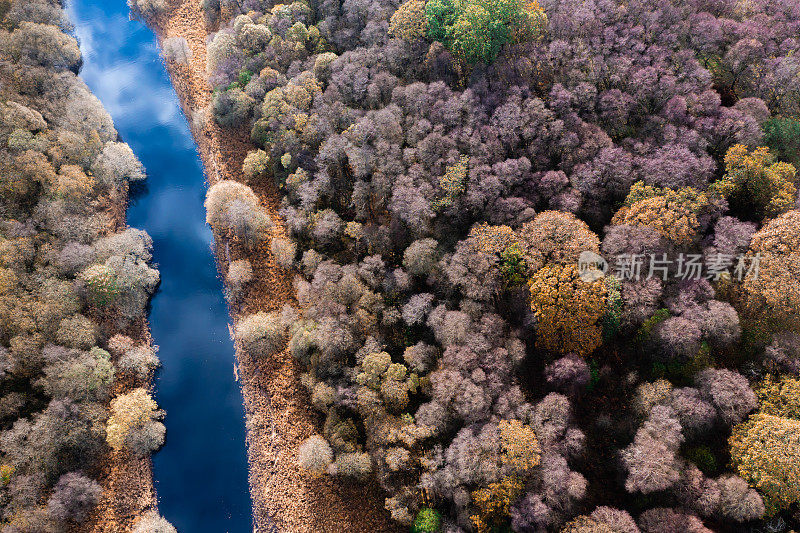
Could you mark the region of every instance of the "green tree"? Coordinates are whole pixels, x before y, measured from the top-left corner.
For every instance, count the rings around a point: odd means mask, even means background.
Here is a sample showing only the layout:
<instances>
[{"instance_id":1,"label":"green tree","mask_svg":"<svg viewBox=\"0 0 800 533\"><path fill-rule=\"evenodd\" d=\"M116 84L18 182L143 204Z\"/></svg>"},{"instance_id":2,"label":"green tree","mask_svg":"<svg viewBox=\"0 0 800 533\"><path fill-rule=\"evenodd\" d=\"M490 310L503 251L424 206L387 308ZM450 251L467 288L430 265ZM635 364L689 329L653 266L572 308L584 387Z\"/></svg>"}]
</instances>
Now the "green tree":
<instances>
[{"instance_id":1,"label":"green tree","mask_svg":"<svg viewBox=\"0 0 800 533\"><path fill-rule=\"evenodd\" d=\"M754 211L759 217L773 217L793 208L797 191L794 183L796 170L793 165L780 161L776 162L774 156L767 147L759 147L749 153L746 146L738 144L730 148L725 155L726 174L722 179L713 184L713 188L723 193L729 200L733 209L744 212Z\"/></svg>"},{"instance_id":2,"label":"green tree","mask_svg":"<svg viewBox=\"0 0 800 533\"><path fill-rule=\"evenodd\" d=\"M764 137L764 142L769 149L776 155L778 160L787 162L795 166L796 168L800 166L800 121L794 118L784 117L773 117L763 123Z\"/></svg>"},{"instance_id":3,"label":"green tree","mask_svg":"<svg viewBox=\"0 0 800 533\"><path fill-rule=\"evenodd\" d=\"M415 519L411 529L412 533L438 533L441 528L441 516L439 512L431 508L424 508L420 510Z\"/></svg>"},{"instance_id":4,"label":"green tree","mask_svg":"<svg viewBox=\"0 0 800 533\"><path fill-rule=\"evenodd\" d=\"M479 62L489 63L493 61L506 43L524 40L540 34L546 23L546 16L536 1L526 5L518 0L430 0L425 7L427 22L427 34L430 39L441 42L452 52L467 63L472 64Z\"/></svg>"}]
</instances>

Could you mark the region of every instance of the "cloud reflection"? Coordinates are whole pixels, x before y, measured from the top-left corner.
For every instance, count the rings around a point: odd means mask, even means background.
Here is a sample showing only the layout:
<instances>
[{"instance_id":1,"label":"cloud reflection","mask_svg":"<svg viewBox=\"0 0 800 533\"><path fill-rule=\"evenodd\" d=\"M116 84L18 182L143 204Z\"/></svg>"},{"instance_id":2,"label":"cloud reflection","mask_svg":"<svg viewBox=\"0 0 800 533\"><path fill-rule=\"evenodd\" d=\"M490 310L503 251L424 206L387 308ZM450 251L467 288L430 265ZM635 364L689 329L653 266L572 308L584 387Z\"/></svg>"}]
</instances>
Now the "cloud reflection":
<instances>
[{"instance_id":1,"label":"cloud reflection","mask_svg":"<svg viewBox=\"0 0 800 533\"><path fill-rule=\"evenodd\" d=\"M84 64L81 75L112 116L120 130L126 129L123 123L138 123L143 129L158 125L182 129L186 127L173 91L161 78L164 69L154 69L150 63L160 60L156 42L152 35L139 21L131 21L121 14L105 15L103 25L89 24L83 19L96 20L100 18L91 12L96 8L89 7L86 13L76 9L71 1L66 11L76 27L75 34L84 57ZM141 41L147 39L147 46L141 46Z\"/></svg>"}]
</instances>

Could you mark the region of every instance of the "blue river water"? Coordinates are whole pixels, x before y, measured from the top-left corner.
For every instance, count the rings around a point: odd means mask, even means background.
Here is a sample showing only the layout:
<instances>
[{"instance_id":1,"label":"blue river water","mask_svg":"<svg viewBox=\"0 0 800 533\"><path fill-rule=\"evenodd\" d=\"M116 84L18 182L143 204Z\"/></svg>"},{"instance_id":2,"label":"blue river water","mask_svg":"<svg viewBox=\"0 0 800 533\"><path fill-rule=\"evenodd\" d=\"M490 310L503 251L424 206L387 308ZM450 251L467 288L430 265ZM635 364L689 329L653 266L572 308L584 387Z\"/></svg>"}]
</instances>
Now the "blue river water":
<instances>
[{"instance_id":1,"label":"blue river water","mask_svg":"<svg viewBox=\"0 0 800 533\"><path fill-rule=\"evenodd\" d=\"M161 287L152 302L150 318L151 331L163 365L156 379L156 400L166 412L167 441L165 447L154 456L154 472L160 512L182 533L248 533L253 530L246 461L244 415L241 393L233 372L233 347L228 332L228 315L211 250L212 233L205 223L204 201L205 187L201 164L179 103L161 61L155 37L143 23L128 20L126 0L68 0L68 12L83 51L84 65L80 75L112 116L122 139L127 142L148 170L147 186L133 195L127 218L130 226L146 230L154 240L154 259L161 273Z\"/></svg>"}]
</instances>

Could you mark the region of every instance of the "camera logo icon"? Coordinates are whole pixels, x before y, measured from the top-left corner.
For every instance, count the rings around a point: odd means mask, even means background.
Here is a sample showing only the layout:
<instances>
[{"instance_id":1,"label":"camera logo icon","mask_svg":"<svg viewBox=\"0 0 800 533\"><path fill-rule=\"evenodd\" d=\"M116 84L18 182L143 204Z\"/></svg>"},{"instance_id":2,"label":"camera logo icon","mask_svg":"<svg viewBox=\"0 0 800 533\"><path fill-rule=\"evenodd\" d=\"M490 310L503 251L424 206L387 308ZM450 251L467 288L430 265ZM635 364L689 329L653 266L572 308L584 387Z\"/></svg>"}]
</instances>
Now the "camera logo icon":
<instances>
[{"instance_id":1,"label":"camera logo icon","mask_svg":"<svg viewBox=\"0 0 800 533\"><path fill-rule=\"evenodd\" d=\"M578 261L578 269L581 280L588 283L593 282L604 277L607 272L609 267L608 263L603 257L596 253L591 251L584 251L580 253Z\"/></svg>"}]
</instances>

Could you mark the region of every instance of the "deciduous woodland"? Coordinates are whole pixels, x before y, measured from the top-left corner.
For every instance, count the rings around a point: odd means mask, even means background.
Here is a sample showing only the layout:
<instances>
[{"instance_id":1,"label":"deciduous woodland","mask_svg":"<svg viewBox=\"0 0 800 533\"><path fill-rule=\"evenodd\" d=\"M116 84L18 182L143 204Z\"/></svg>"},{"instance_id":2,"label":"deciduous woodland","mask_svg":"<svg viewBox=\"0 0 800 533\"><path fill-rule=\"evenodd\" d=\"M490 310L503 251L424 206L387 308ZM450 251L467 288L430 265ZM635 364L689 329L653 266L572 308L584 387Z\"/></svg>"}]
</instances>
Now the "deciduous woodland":
<instances>
[{"instance_id":1,"label":"deciduous woodland","mask_svg":"<svg viewBox=\"0 0 800 533\"><path fill-rule=\"evenodd\" d=\"M125 226L129 184L145 179L144 169L128 146L120 141L110 117L77 75L82 58L60 1L13 1L0 2L0 321L0 529L5 533L53 533L69 531L132 531L143 533L175 531L155 513L149 454L164 442L163 414L150 396L150 379L159 362L149 337L145 306L159 282L159 273L150 265L152 242L146 233Z\"/></svg>"},{"instance_id":2,"label":"deciduous woodland","mask_svg":"<svg viewBox=\"0 0 800 533\"><path fill-rule=\"evenodd\" d=\"M308 400L320 413L318 432L296 448L296 461L312 475L380 483L392 520L417 532L559 531L588 532L787 531L799 523L800 286L796 165L800 159L800 65L797 58L800 3L769 1L611 1L333 0L285 3L205 0L208 80L215 92L208 108L194 113L197 124L210 120L234 139L246 128L253 144L238 174L213 183L207 197L208 220L218 239L235 244L221 262L234 308L252 310L237 317L235 335L244 359L266 362L287 350L301 366ZM260 274L255 262L263 257L295 274L296 298L280 309L241 307ZM647 261L639 272L596 271L588 281L578 266L582 252ZM175 35L163 43L169 62L187 62L192 50ZM169 4L131 2L143 17L171 14ZM686 275L687 255L710 267L698 275ZM652 276L652 258L682 257ZM273 190L280 198L260 198L256 192ZM264 206L279 200L278 213Z\"/></svg>"},{"instance_id":3,"label":"deciduous woodland","mask_svg":"<svg viewBox=\"0 0 800 533\"><path fill-rule=\"evenodd\" d=\"M286 3L206 0L207 76L215 92L206 116L233 136L248 128L253 145L236 180L217 181L207 195L208 220L217 235L239 244L226 269L233 302L258 278L249 261L267 246L271 260L295 273L296 303L239 317L235 337L248 358L268 360L286 347L301 365L309 402L320 412L320 429L297 449L297 462L313 475L379 481L391 519L418 532L560 531L587 532L787 531L798 524L800 445L798 434L800 271L796 177L800 123L800 4L794 1L584 0L521 2L510 0L330 0ZM581 252L594 252L613 265L618 257L646 259L639 276L597 271L590 281L580 277ZM279 216L270 216L255 193L274 183L281 195ZM688 276L683 259L691 255L710 268ZM650 276L651 258L682 257ZM275 224L287 229L287 237L276 237ZM174 40L171 55L185 56Z\"/></svg>"},{"instance_id":4,"label":"deciduous woodland","mask_svg":"<svg viewBox=\"0 0 800 533\"><path fill-rule=\"evenodd\" d=\"M270 479L327 487L331 508L349 507L375 515L350 524L316 522L313 531L374 531L394 527L420 533L527 532L610 533L788 532L800 527L800 225L796 165L800 164L800 6L796 0L406 0L327 0L282 4L260 0L202 0L207 45L203 75L214 92L191 117L207 167L216 161L205 143L250 136L239 168L211 176L206 206L229 296L246 402L268 393L266 414L248 406L250 441L278 434L270 477L251 471L255 502L279 498ZM119 142L107 115L74 74L81 58L57 1L0 2L1 181L0 420L2 532L81 530L120 506L103 475L133 480L132 462L157 448L163 438L161 415L146 387L158 360L147 342L144 307L159 278L149 265L150 239L121 222L128 182L145 176L129 148ZM195 0L128 0L134 14L164 29ZM197 42L168 32L161 44L174 74L198 61ZM318 425L307 438L281 434L300 403L315 409ZM304 390L292 399L257 385L298 369ZM310 523L288 515L314 498L268 509L283 531L300 531ZM385 510L372 510L372 496L341 498L330 487L373 487L379 485ZM131 524L138 533L170 530L153 511ZM586 255L609 268L586 270ZM295 298L283 294L291 275Z\"/></svg>"}]
</instances>

